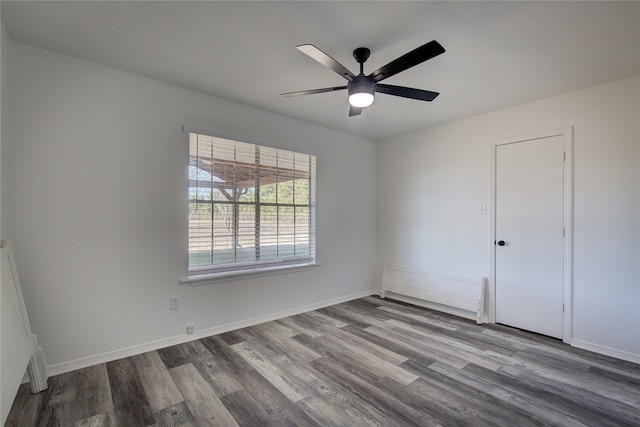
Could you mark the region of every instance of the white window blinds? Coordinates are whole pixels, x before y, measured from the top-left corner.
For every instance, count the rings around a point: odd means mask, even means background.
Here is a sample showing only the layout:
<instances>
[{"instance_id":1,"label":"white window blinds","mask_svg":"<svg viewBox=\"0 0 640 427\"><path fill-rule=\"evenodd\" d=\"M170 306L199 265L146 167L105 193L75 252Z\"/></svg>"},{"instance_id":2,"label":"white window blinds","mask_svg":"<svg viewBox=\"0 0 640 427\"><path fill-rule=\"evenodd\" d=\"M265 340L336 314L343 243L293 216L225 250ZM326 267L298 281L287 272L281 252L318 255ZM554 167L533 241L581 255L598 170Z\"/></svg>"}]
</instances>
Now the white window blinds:
<instances>
[{"instance_id":1,"label":"white window blinds","mask_svg":"<svg viewBox=\"0 0 640 427\"><path fill-rule=\"evenodd\" d=\"M189 133L189 234L188 238L189 270L191 275L250 269L272 265L310 263L315 260L315 186L316 156L196 133Z\"/></svg>"}]
</instances>

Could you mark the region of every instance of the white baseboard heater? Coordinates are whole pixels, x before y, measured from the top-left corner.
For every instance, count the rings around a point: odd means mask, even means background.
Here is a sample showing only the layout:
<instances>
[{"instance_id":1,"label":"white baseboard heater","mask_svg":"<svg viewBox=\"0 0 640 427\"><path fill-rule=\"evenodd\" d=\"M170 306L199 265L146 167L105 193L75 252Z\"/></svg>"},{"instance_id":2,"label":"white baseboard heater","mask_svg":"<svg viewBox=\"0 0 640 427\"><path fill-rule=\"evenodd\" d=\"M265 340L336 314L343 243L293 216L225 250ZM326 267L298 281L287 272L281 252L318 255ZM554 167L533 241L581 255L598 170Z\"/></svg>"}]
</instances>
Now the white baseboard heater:
<instances>
[{"instance_id":1,"label":"white baseboard heater","mask_svg":"<svg viewBox=\"0 0 640 427\"><path fill-rule=\"evenodd\" d=\"M390 293L417 299L429 303L437 304L428 306L432 308L443 306L444 311L450 312L446 307L455 309L457 314L458 310L471 313L479 325L483 322L484 312L484 301L486 282L485 277L469 278L438 274L387 264L383 272L380 296L384 299Z\"/></svg>"}]
</instances>

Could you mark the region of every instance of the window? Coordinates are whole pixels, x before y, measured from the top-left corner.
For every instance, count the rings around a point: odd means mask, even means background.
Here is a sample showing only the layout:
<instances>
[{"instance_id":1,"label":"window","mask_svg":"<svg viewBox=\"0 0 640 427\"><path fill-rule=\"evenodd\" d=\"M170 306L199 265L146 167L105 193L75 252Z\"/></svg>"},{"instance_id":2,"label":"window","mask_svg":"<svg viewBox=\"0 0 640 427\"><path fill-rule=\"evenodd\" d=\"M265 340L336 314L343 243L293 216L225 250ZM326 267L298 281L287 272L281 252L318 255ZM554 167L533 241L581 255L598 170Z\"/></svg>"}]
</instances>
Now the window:
<instances>
[{"instance_id":1,"label":"window","mask_svg":"<svg viewBox=\"0 0 640 427\"><path fill-rule=\"evenodd\" d=\"M196 133L189 133L189 215L188 258L190 277L215 273L274 268L314 263L315 259L315 156Z\"/></svg>"}]
</instances>

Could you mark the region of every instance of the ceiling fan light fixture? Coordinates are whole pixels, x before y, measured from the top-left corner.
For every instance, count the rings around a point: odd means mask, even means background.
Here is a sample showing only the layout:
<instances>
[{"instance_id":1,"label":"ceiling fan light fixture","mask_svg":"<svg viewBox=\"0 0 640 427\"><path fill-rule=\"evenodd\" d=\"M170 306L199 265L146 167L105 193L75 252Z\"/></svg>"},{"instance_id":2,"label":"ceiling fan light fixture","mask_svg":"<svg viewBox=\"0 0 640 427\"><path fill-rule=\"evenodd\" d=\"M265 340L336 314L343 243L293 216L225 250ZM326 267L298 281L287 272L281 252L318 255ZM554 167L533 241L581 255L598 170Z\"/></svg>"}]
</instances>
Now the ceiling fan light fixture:
<instances>
[{"instance_id":1,"label":"ceiling fan light fixture","mask_svg":"<svg viewBox=\"0 0 640 427\"><path fill-rule=\"evenodd\" d=\"M372 84L361 83L357 83L350 86L348 92L349 96L348 96L350 105L357 108L364 108L369 106L373 103L374 99L374 95L375 89Z\"/></svg>"}]
</instances>

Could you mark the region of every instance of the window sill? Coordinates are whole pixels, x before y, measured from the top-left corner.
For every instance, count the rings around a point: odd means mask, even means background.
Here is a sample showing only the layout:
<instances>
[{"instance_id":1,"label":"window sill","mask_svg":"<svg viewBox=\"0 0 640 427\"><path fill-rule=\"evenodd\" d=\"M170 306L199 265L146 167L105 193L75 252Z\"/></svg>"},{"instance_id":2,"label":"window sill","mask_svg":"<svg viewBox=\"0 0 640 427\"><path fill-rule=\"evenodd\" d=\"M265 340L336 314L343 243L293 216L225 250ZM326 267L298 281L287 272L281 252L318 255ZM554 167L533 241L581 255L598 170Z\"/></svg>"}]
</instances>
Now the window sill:
<instances>
[{"instance_id":1,"label":"window sill","mask_svg":"<svg viewBox=\"0 0 640 427\"><path fill-rule=\"evenodd\" d=\"M181 280L180 282L192 286L198 286L241 279L290 273L311 269L320 265L315 262L308 262L303 264L275 265L241 270L227 271L216 273L210 273L190 276L186 279Z\"/></svg>"}]
</instances>

